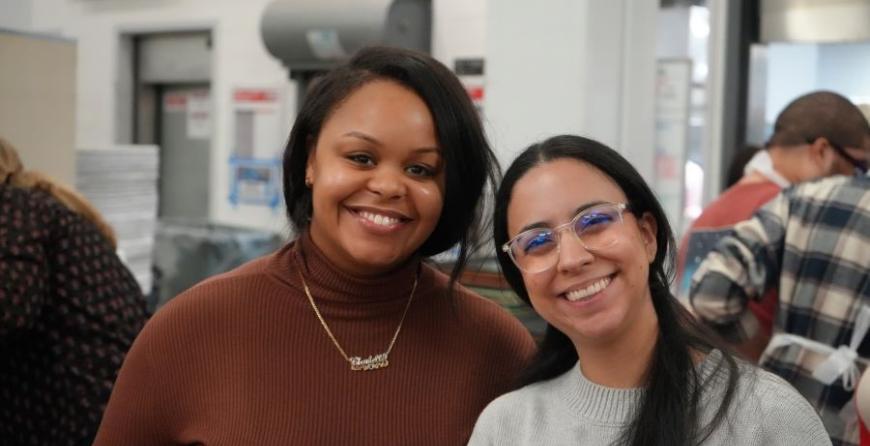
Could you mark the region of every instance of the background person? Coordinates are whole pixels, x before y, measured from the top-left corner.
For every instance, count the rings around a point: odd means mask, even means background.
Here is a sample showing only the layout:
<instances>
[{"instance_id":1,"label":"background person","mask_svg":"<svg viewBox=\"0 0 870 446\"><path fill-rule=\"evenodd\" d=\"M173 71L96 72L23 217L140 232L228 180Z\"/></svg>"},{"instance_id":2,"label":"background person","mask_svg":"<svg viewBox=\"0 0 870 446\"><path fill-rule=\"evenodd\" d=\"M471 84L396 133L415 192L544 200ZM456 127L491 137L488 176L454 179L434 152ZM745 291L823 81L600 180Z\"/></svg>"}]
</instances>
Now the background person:
<instances>
[{"instance_id":1,"label":"background person","mask_svg":"<svg viewBox=\"0 0 870 446\"><path fill-rule=\"evenodd\" d=\"M835 445L855 445L859 441L854 410L842 411L853 395L852 386L839 376L825 383L812 375L834 350L844 346L860 359L870 359L870 337L857 331L861 314L870 310L870 178L864 176L831 178L803 184L787 190L757 212L753 219L735 225L734 233L724 238L702 263L694 277L690 296L692 305L700 319L732 342L740 342L755 335L759 325L747 307L749 301L758 299L775 286L779 293L774 333L771 344L762 356L760 365L787 380L817 408ZM780 335L791 335L826 346L821 350L800 342L777 342Z\"/></svg>"},{"instance_id":2,"label":"background person","mask_svg":"<svg viewBox=\"0 0 870 446\"><path fill-rule=\"evenodd\" d=\"M109 226L83 197L43 175L24 169L14 148L0 138L0 444L9 445L91 445L123 358L146 319L145 302L137 282L115 253L115 237Z\"/></svg>"},{"instance_id":3,"label":"background person","mask_svg":"<svg viewBox=\"0 0 870 446\"><path fill-rule=\"evenodd\" d=\"M828 91L817 91L795 98L777 116L771 136L764 150L756 154L747 164L743 178L706 207L683 238L679 247L677 281L680 285L680 296L687 304L691 277L701 262L721 238L730 233L735 224L750 218L756 210L776 196L782 189L801 182L833 175L851 175L856 171L866 171L867 157L863 149L864 139L868 132L867 120L859 108L842 95ZM750 300L748 304L753 316L758 319L759 329L753 337L744 340L734 347L746 358L757 362L770 339L777 303L777 288L772 286L761 300Z\"/></svg>"}]
</instances>

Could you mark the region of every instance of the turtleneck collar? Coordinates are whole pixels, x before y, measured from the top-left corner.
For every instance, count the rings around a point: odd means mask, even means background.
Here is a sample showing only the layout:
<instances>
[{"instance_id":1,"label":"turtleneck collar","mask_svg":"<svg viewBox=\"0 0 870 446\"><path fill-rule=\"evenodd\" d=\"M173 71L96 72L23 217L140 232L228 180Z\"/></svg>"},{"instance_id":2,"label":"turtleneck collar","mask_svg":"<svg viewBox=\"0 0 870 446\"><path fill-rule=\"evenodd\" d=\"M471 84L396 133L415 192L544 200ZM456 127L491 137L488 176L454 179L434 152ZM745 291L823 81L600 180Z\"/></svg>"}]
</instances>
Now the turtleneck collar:
<instances>
[{"instance_id":1,"label":"turtleneck collar","mask_svg":"<svg viewBox=\"0 0 870 446\"><path fill-rule=\"evenodd\" d=\"M300 283L297 270L300 269L312 293L320 300L354 303L369 302L386 302L396 300L407 301L421 262L414 256L394 271L375 277L359 277L348 274L335 266L314 243L307 230L289 247L280 253L280 262L284 264L282 269L292 274L288 279L293 283ZM417 294L422 291L422 283L418 283Z\"/></svg>"},{"instance_id":2,"label":"turtleneck collar","mask_svg":"<svg viewBox=\"0 0 870 446\"><path fill-rule=\"evenodd\" d=\"M583 374L578 361L573 368L558 378L569 391L565 393L566 402L571 409L584 418L608 425L619 426L627 424L632 420L636 410L640 405L644 392L644 388L633 388L625 389L605 387L588 380ZM720 350L712 350L697 366L700 381L705 381L709 378L723 358Z\"/></svg>"}]
</instances>

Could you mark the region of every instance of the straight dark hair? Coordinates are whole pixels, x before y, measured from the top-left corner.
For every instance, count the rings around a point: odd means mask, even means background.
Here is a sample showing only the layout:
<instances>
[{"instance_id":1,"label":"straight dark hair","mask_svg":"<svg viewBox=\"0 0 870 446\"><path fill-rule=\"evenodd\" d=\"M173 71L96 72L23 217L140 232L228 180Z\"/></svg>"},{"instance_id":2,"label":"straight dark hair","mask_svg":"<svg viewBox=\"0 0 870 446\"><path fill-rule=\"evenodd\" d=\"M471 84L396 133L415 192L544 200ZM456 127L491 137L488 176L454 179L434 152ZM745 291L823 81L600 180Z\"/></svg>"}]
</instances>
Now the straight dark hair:
<instances>
[{"instance_id":1,"label":"straight dark hair","mask_svg":"<svg viewBox=\"0 0 870 446\"><path fill-rule=\"evenodd\" d=\"M722 423L732 402L737 380L737 366L735 361L671 294L669 289L674 267L673 257L674 237L663 210L645 181L629 162L614 150L596 141L578 136L560 135L530 146L520 154L507 170L496 197L493 226L498 261L506 279L513 289L527 304L531 304L522 276L507 254L498 248L509 240L507 213L515 183L534 167L560 159L573 159L596 168L615 181L628 199L628 210L638 217L649 214L655 219L657 226L656 240L658 248L654 260L650 263L648 285L660 328L652 360L647 369L645 393L631 426L623 434L622 442L633 446L650 445L683 445L700 444ZM522 385L551 379L570 370L579 359L575 346L565 334L548 324L537 358L526 372ZM710 423L700 427L700 402L705 383L718 376L727 376L727 388L720 406ZM692 351L709 352L715 348L721 348L723 356L710 378L702 380L693 362Z\"/></svg>"},{"instance_id":2,"label":"straight dark hair","mask_svg":"<svg viewBox=\"0 0 870 446\"><path fill-rule=\"evenodd\" d=\"M301 232L307 229L312 213L312 192L305 184L305 171L310 151L315 147L322 127L333 111L351 94L369 82L383 80L395 82L416 93L426 104L433 118L438 143L445 168L445 195L442 213L433 232L417 251L420 256L430 256L444 251L458 244L459 252L450 276L451 289L482 237L484 188L488 184L494 189L500 175L498 163L486 139L480 118L467 93L455 75L442 64L429 56L415 51L389 47L368 47L360 50L346 63L334 69L316 81L307 95L294 124L283 157L283 190L288 218L296 231Z\"/></svg>"}]
</instances>

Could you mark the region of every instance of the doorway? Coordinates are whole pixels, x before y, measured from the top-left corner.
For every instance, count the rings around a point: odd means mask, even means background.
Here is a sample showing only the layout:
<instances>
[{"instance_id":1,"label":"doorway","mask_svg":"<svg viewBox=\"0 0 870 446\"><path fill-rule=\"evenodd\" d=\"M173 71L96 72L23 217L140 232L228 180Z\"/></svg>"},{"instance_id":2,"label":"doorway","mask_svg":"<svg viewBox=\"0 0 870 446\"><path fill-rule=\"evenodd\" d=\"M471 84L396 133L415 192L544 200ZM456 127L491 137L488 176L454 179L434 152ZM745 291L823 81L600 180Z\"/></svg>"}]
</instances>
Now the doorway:
<instances>
[{"instance_id":1,"label":"doorway","mask_svg":"<svg viewBox=\"0 0 870 446\"><path fill-rule=\"evenodd\" d=\"M188 222L204 223L209 220L212 120L213 110L211 98L211 34L207 31L138 34L132 37L134 74L133 143L159 145L160 159L158 190L158 215L161 220L182 220Z\"/></svg>"}]
</instances>

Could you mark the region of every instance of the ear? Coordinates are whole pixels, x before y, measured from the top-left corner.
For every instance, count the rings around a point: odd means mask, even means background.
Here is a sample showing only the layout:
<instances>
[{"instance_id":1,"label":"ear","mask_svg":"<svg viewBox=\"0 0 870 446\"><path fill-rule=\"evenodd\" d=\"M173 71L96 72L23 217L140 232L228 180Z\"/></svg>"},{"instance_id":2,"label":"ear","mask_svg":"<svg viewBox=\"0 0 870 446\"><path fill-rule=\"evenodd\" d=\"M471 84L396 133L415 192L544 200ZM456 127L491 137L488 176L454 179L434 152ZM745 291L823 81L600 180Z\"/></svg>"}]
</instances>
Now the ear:
<instances>
[{"instance_id":1,"label":"ear","mask_svg":"<svg viewBox=\"0 0 870 446\"><path fill-rule=\"evenodd\" d=\"M650 212L645 212L642 217L637 220L640 233L644 246L648 261L651 263L657 254L657 241L656 237L657 233L657 221Z\"/></svg>"},{"instance_id":2,"label":"ear","mask_svg":"<svg viewBox=\"0 0 870 446\"><path fill-rule=\"evenodd\" d=\"M313 156L310 156L308 159L305 171L305 182L306 186L310 187L314 182L314 174L313 161L312 163Z\"/></svg>"},{"instance_id":3,"label":"ear","mask_svg":"<svg viewBox=\"0 0 870 446\"><path fill-rule=\"evenodd\" d=\"M815 165L822 167L824 171L828 171L834 161L834 154L829 142L826 138L822 137L817 138L809 145L808 152L810 159Z\"/></svg>"},{"instance_id":4,"label":"ear","mask_svg":"<svg viewBox=\"0 0 870 446\"><path fill-rule=\"evenodd\" d=\"M313 184L315 179L315 172L314 165L316 158L316 152L315 147L310 136L306 144L308 152L306 163L305 177L305 181L307 185Z\"/></svg>"}]
</instances>

